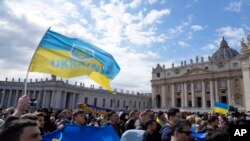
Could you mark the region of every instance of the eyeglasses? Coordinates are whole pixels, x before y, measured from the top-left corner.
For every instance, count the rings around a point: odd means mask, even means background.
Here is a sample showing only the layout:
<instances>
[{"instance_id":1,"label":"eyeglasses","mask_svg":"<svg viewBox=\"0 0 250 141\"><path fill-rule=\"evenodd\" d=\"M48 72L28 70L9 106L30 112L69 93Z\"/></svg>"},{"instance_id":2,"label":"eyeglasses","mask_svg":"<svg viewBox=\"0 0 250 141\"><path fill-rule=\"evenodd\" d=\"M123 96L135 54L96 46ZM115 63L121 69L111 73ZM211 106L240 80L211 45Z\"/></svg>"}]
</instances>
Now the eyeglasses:
<instances>
[{"instance_id":1,"label":"eyeglasses","mask_svg":"<svg viewBox=\"0 0 250 141\"><path fill-rule=\"evenodd\" d=\"M192 131L177 131L180 133L184 133L188 136L190 136L192 133Z\"/></svg>"}]
</instances>

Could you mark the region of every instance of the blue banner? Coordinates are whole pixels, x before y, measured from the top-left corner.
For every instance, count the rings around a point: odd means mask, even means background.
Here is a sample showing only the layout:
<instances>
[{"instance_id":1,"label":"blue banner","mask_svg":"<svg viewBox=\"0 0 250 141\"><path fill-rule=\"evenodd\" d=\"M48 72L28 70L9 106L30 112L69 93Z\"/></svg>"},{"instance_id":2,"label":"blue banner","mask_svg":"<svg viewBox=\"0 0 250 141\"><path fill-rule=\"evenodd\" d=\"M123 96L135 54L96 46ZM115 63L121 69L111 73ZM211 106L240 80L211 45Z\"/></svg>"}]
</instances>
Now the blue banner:
<instances>
[{"instance_id":1,"label":"blue banner","mask_svg":"<svg viewBox=\"0 0 250 141\"><path fill-rule=\"evenodd\" d=\"M49 134L42 137L44 141L120 141L120 139L119 137L111 126L96 127L90 126L83 126L71 125L67 125L61 130L57 130Z\"/></svg>"}]
</instances>

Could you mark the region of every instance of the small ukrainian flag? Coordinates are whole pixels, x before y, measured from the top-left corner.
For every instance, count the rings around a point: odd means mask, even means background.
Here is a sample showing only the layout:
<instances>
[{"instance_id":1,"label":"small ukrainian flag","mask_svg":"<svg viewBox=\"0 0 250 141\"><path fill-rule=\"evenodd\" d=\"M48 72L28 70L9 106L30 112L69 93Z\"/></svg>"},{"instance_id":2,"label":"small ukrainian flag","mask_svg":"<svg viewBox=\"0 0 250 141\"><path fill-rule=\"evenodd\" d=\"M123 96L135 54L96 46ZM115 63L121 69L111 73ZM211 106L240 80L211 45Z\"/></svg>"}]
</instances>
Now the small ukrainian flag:
<instances>
[{"instance_id":1,"label":"small ukrainian flag","mask_svg":"<svg viewBox=\"0 0 250 141\"><path fill-rule=\"evenodd\" d=\"M217 102L215 102L214 105L214 112L222 114L224 114L224 115L228 113L229 111L229 105L223 103Z\"/></svg>"}]
</instances>

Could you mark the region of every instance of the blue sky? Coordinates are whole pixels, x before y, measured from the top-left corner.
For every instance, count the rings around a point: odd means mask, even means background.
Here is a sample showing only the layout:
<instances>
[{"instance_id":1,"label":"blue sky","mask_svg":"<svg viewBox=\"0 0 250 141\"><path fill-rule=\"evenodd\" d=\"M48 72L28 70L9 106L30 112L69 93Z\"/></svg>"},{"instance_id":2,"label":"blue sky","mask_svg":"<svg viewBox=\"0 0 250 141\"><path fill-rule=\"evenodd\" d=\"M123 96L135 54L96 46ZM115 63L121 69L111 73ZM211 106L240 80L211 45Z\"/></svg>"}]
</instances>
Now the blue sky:
<instances>
[{"instance_id":1,"label":"blue sky","mask_svg":"<svg viewBox=\"0 0 250 141\"><path fill-rule=\"evenodd\" d=\"M0 6L0 79L5 81L5 77L24 79L26 74L29 63L36 48L45 31L50 27L55 31L70 37L76 37L90 42L111 53L121 67L121 71L111 83L112 87L118 89L119 92L122 89L137 92L151 92L151 87L150 83L152 70L158 63L170 67L173 61L178 66L182 60L186 60L189 64L189 60L197 56L206 58L214 53L219 47L219 43L223 36L228 42L229 46L239 51L241 38L246 37L250 30L250 21L249 17L250 3L246 0L141 0L126 0L122 1L114 0L110 1L88 0L45 0L41 1L33 0L28 1L22 0L2 0ZM92 83L98 88L99 86L85 76L69 79L70 83L79 82L84 82L88 88ZM30 73L30 78L43 78L50 77L46 74L36 73Z\"/></svg>"}]
</instances>

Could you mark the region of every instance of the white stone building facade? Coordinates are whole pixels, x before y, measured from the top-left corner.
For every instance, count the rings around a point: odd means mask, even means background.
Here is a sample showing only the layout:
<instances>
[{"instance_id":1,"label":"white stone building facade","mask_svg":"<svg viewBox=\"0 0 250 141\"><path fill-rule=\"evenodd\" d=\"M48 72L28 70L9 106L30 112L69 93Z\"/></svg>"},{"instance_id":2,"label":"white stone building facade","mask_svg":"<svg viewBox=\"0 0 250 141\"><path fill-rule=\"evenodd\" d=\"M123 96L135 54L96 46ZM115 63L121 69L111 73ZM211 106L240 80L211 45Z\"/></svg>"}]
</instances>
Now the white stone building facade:
<instances>
[{"instance_id":1,"label":"white stone building facade","mask_svg":"<svg viewBox=\"0 0 250 141\"><path fill-rule=\"evenodd\" d=\"M243 39L241 46L241 53L229 47L227 41L223 38L221 42L218 50L210 57L208 57L208 61L204 61L204 57L198 58L197 56L194 62L191 58L190 63L186 63L186 60L181 62L181 65L176 67L172 63L172 68L165 68L165 65L157 65L152 71L152 78L151 82L152 92L152 108L167 109L171 107L178 107L184 109L191 110L196 109L200 110L203 109L207 110L213 108L214 101L230 104L228 105L236 106L240 109L246 110L250 110L250 75L249 71L250 61L250 34L248 37L248 45L245 44Z\"/></svg>"},{"instance_id":2,"label":"white stone building facade","mask_svg":"<svg viewBox=\"0 0 250 141\"><path fill-rule=\"evenodd\" d=\"M93 84L90 88L84 87L83 83L78 86L76 81L75 85L68 84L67 80L66 82L60 80L56 80L52 77L51 81L47 79L44 81L40 80L40 81L37 80L29 82L28 81L27 94L31 99L37 99L38 103L36 108L47 108L51 107L55 109L62 109L66 108L73 109L77 108L77 105L81 103L86 103L95 106L110 109L116 110L137 109L151 109L151 99L149 94L138 94L140 93L135 94L128 91L124 92L123 91L119 92L116 90L112 91L116 94L112 94L112 93L101 88L94 88ZM0 108L15 107L17 103L19 97L24 94L24 82L20 82L20 78L16 83L13 78L10 82L6 77L6 81L0 81Z\"/></svg>"}]
</instances>

